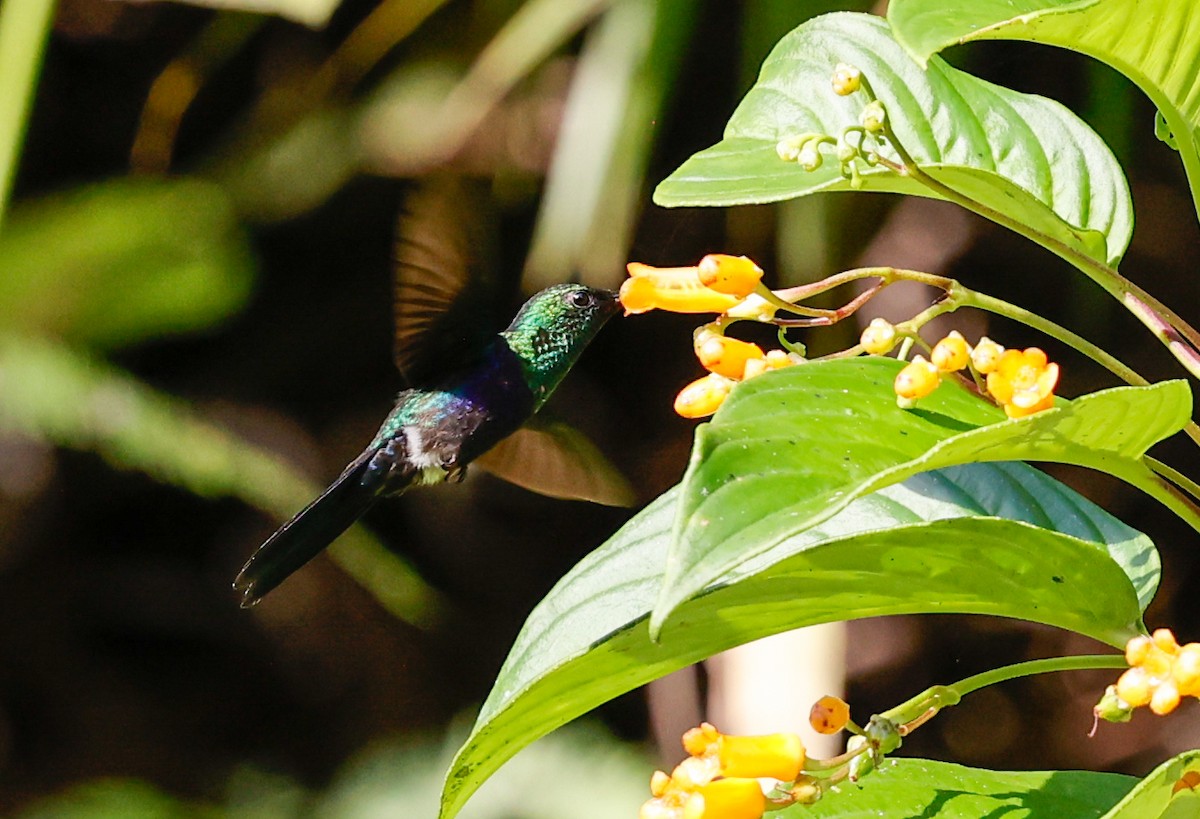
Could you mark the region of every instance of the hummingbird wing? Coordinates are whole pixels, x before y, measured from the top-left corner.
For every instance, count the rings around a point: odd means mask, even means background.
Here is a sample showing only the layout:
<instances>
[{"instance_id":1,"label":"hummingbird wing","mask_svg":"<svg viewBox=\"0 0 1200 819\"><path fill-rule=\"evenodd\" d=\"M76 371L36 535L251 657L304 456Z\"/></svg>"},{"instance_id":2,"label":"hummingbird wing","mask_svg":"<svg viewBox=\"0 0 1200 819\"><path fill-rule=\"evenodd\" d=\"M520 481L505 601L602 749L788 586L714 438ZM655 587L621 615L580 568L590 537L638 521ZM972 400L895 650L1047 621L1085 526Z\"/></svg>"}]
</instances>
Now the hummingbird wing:
<instances>
[{"instance_id":1,"label":"hummingbird wing","mask_svg":"<svg viewBox=\"0 0 1200 819\"><path fill-rule=\"evenodd\" d=\"M636 496L630 483L583 433L571 426L557 421L539 423L535 421L512 434L473 462L481 468L523 488L556 498L584 500L610 506L630 507L636 505Z\"/></svg>"},{"instance_id":2,"label":"hummingbird wing","mask_svg":"<svg viewBox=\"0 0 1200 819\"><path fill-rule=\"evenodd\" d=\"M287 522L256 550L235 579L233 588L242 594L241 607L249 608L314 557L354 523L378 499L381 489L380 484L364 485L362 479L374 450L368 449L346 468L338 479L304 509Z\"/></svg>"},{"instance_id":3,"label":"hummingbird wing","mask_svg":"<svg viewBox=\"0 0 1200 819\"><path fill-rule=\"evenodd\" d=\"M394 301L396 364L411 387L429 384L439 375L466 365L502 326L509 300L493 263L498 251L496 216L482 183L447 174L433 176L421 181L407 199L396 230Z\"/></svg>"}]
</instances>

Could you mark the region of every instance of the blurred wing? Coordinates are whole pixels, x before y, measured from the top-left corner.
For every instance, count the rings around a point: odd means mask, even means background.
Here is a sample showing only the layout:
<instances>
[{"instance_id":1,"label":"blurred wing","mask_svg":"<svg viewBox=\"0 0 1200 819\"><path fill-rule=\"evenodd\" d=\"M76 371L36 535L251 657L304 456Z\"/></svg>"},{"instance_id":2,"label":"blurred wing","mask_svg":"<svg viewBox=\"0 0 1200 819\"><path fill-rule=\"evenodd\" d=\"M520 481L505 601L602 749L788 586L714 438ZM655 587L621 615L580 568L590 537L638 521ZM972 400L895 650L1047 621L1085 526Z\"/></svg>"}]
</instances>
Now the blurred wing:
<instances>
[{"instance_id":1,"label":"blurred wing","mask_svg":"<svg viewBox=\"0 0 1200 819\"><path fill-rule=\"evenodd\" d=\"M470 356L482 349L493 334L503 326L503 310L508 304L492 262L497 253L496 218L483 184L446 174L423 180L408 198L397 226L395 282L395 362L410 386L427 384L436 375L463 365Z\"/></svg>"},{"instance_id":2,"label":"blurred wing","mask_svg":"<svg viewBox=\"0 0 1200 819\"><path fill-rule=\"evenodd\" d=\"M473 462L491 473L523 488L551 497L589 501L609 506L632 507L636 502L636 496L629 482L586 436L574 428L559 422L523 427Z\"/></svg>"}]
</instances>

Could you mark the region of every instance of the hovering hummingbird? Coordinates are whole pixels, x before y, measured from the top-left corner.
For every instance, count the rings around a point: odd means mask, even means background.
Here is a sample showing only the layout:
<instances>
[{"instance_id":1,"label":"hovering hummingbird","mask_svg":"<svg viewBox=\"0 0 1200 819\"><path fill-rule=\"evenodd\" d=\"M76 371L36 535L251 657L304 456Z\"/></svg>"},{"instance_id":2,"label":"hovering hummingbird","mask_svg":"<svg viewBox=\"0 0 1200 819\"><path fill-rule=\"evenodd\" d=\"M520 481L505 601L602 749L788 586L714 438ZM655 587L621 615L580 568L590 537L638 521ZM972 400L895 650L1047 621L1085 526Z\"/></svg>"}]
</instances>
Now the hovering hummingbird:
<instances>
[{"instance_id":1,"label":"hovering hummingbird","mask_svg":"<svg viewBox=\"0 0 1200 819\"><path fill-rule=\"evenodd\" d=\"M442 183L418 195L416 213L401 223L397 283L397 362L412 386L400 392L395 405L368 446L324 492L259 546L232 584L242 594L241 607L252 606L336 539L380 498L398 495L413 487L461 479L472 462L519 485L554 496L592 500L611 505L629 505L634 500L627 484L583 435L561 423L524 426L544 404L604 323L621 309L614 292L575 284L559 284L542 290L527 301L507 328L479 345L445 320L454 317L453 303L469 277L470 237L430 237L428 228L471 230L469 223L446 224L445 209L462 197L461 182ZM434 376L436 365L458 358L454 368ZM450 357L455 344L475 347Z\"/></svg>"}]
</instances>

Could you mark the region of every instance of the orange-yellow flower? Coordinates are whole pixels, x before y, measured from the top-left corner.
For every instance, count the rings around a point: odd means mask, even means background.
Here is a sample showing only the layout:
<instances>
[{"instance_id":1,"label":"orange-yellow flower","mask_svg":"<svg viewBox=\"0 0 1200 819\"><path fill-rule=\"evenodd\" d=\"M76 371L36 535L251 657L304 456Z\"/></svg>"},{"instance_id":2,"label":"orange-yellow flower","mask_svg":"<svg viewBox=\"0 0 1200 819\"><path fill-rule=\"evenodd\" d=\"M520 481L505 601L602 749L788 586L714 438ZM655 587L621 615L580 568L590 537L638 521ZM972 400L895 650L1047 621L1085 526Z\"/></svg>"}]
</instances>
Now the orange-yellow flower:
<instances>
[{"instance_id":1,"label":"orange-yellow flower","mask_svg":"<svg viewBox=\"0 0 1200 819\"><path fill-rule=\"evenodd\" d=\"M1158 629L1150 636L1137 636L1127 642L1125 656L1131 667L1122 674L1113 689L1126 711L1146 705L1157 715L1164 715L1174 710L1184 696L1200 697L1200 643L1189 643L1181 647L1170 629ZM1099 716L1107 716L1107 710L1096 710ZM1118 716L1122 716L1121 709L1116 709ZM1105 704L1103 699L1099 708Z\"/></svg>"},{"instance_id":2,"label":"orange-yellow flower","mask_svg":"<svg viewBox=\"0 0 1200 819\"><path fill-rule=\"evenodd\" d=\"M674 403L674 409L680 416L692 419L706 417L715 413L727 397L732 389L734 381L716 373L709 374L687 385L677 396Z\"/></svg>"},{"instance_id":3,"label":"orange-yellow flower","mask_svg":"<svg viewBox=\"0 0 1200 819\"><path fill-rule=\"evenodd\" d=\"M1024 351L1007 350L1000 357L995 369L987 375L987 387L989 392L1003 406L1009 418L1020 418L1054 406L1054 392L1059 376L1058 364L1049 363L1045 353L1038 348L1028 348Z\"/></svg>"},{"instance_id":4,"label":"orange-yellow flower","mask_svg":"<svg viewBox=\"0 0 1200 819\"><path fill-rule=\"evenodd\" d=\"M764 274L762 269L746 256L734 256L723 254L709 254L702 258L697 267L698 277L703 285L718 292L743 298L756 290Z\"/></svg>"},{"instance_id":5,"label":"orange-yellow flower","mask_svg":"<svg viewBox=\"0 0 1200 819\"><path fill-rule=\"evenodd\" d=\"M627 315L646 312L655 309L681 313L720 313L740 303L741 297L719 292L701 283L697 267L659 268L634 262L626 265L630 276L620 287L619 298Z\"/></svg>"}]
</instances>

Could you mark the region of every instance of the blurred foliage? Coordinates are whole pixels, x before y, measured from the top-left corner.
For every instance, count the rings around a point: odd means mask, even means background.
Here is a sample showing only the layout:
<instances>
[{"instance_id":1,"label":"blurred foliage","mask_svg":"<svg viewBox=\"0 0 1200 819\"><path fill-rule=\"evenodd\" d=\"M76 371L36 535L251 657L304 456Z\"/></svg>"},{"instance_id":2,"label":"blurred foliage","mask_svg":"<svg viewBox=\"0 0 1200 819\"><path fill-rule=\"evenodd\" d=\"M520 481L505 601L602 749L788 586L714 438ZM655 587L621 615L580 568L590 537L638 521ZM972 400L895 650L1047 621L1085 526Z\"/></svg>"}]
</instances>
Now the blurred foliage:
<instances>
[{"instance_id":1,"label":"blurred foliage","mask_svg":"<svg viewBox=\"0 0 1200 819\"><path fill-rule=\"evenodd\" d=\"M388 817L424 817L436 815L440 792L441 776L462 733L441 740L430 738L385 743L368 750L348 762L324 793L307 792L293 782L255 770L242 770L231 779L224 805L205 804L178 799L143 781L111 779L86 782L18 813L17 819L273 819L298 819L315 816L324 819L384 819ZM648 760L597 725L575 725L527 748L481 790L479 797L460 815L466 819L505 819L518 816L530 819L557 819L567 814L577 819L609 819L616 816L632 816L643 797ZM585 803L577 798L580 781L598 789Z\"/></svg>"}]
</instances>

